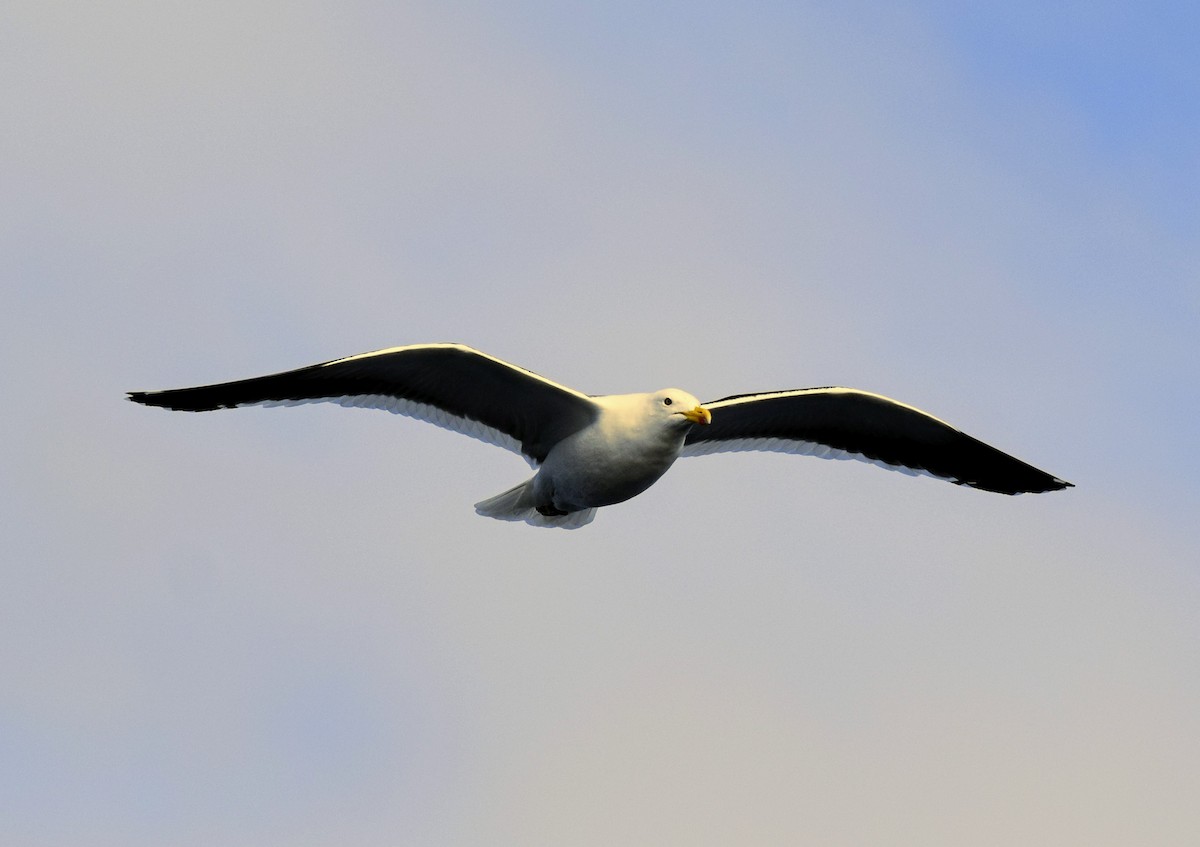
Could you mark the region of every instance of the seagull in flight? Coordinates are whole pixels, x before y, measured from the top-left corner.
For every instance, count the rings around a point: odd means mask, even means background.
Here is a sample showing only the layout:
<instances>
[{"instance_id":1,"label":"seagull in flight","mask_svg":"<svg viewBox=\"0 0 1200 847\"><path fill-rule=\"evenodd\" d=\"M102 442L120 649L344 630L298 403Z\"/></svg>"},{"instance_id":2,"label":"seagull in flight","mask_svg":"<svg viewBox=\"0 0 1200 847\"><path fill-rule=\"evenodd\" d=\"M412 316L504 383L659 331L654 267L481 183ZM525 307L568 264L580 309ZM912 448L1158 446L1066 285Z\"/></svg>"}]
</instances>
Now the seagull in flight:
<instances>
[{"instance_id":1,"label":"seagull in flight","mask_svg":"<svg viewBox=\"0 0 1200 847\"><path fill-rule=\"evenodd\" d=\"M598 507L623 502L641 493L661 477L679 457L731 451L769 451L840 459L853 458L913 475L926 475L978 489L1012 495L1060 490L1073 485L985 444L924 411L875 393L844 387L807 388L735 395L705 403L681 389L618 395L590 396L462 344L439 343L395 347L342 358L276 374L211 385L167 390L129 392L128 399L142 404L192 412L231 408L330 402L344 406L381 409L428 422L511 450L523 456L537 472L529 479L474 506L479 515L538 526L574 529L591 522Z\"/></svg>"}]
</instances>

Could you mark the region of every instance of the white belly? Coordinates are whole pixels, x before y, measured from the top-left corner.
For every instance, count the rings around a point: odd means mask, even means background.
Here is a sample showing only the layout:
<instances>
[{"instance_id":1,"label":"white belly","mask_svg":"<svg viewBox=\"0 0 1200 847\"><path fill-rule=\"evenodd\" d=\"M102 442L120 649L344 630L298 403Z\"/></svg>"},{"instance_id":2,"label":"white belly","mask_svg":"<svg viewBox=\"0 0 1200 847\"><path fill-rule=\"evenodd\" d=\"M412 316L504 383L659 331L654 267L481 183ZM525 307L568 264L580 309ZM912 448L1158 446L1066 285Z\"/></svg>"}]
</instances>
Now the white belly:
<instances>
[{"instance_id":1,"label":"white belly","mask_svg":"<svg viewBox=\"0 0 1200 847\"><path fill-rule=\"evenodd\" d=\"M568 512L622 502L644 491L665 473L677 457L683 445L682 433L652 440L609 437L601 428L580 432L558 444L550 453L535 478L535 500L539 506L548 503L558 510Z\"/></svg>"}]
</instances>

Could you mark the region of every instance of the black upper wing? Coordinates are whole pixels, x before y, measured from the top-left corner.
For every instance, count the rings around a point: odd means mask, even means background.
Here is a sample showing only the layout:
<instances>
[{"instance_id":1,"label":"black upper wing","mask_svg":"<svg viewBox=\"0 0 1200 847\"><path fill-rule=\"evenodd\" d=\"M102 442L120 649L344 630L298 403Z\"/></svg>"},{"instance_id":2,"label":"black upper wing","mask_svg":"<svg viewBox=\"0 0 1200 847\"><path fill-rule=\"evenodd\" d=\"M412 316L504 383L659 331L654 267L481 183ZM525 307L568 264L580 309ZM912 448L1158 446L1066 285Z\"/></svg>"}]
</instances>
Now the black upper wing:
<instances>
[{"instance_id":1,"label":"black upper wing","mask_svg":"<svg viewBox=\"0 0 1200 847\"><path fill-rule=\"evenodd\" d=\"M1053 491L1072 485L975 439L925 412L879 395L847 388L816 388L729 397L705 405L713 415L711 425L692 427L687 437L683 455L742 450L767 450L840 458L859 458L895 469L924 473L979 489L1008 494Z\"/></svg>"},{"instance_id":2,"label":"black upper wing","mask_svg":"<svg viewBox=\"0 0 1200 847\"><path fill-rule=\"evenodd\" d=\"M347 406L379 408L417 418L523 453L532 463L540 463L555 443L593 422L598 409L592 400L583 394L468 347L455 344L429 344L393 348L354 356L276 374L213 385L152 392L129 392L129 399L143 404L187 411L203 411L252 405L283 405L327 401Z\"/></svg>"}]
</instances>

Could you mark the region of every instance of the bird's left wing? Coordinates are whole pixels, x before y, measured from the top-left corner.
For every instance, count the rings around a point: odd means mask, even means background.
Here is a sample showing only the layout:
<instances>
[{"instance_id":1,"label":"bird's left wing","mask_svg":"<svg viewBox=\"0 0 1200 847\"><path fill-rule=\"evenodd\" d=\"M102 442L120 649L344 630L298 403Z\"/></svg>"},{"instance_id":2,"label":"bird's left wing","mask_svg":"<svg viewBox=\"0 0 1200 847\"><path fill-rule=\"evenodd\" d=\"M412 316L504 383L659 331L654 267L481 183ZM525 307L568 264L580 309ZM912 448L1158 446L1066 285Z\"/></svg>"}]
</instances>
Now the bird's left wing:
<instances>
[{"instance_id":1,"label":"bird's left wing","mask_svg":"<svg viewBox=\"0 0 1200 847\"><path fill-rule=\"evenodd\" d=\"M925 474L979 489L1008 494L1053 491L1072 485L978 440L927 413L884 396L848 388L828 387L732 396L704 405L712 414L711 425L694 427L688 433L682 455L700 455L717 452L765 450L810 455L827 458L855 458L911 474Z\"/></svg>"},{"instance_id":2,"label":"bird's left wing","mask_svg":"<svg viewBox=\"0 0 1200 847\"><path fill-rule=\"evenodd\" d=\"M219 384L163 391L129 392L129 399L143 404L187 411L202 411L256 405L294 405L313 402L331 402L350 407L377 408L420 419L520 453L536 466L557 442L593 422L599 409L586 395L471 348L456 344L423 344L379 350L272 375Z\"/></svg>"}]
</instances>

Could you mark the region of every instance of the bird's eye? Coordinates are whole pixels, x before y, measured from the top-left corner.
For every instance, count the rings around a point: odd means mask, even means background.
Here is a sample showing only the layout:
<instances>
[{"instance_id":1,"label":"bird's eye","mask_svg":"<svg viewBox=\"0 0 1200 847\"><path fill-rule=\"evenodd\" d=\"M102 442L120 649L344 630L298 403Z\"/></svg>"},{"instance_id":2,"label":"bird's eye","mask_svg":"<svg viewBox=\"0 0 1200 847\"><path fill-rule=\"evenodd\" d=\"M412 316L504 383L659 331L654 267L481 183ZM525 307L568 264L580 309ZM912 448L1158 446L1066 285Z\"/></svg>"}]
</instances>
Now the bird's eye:
<instances>
[{"instance_id":1,"label":"bird's eye","mask_svg":"<svg viewBox=\"0 0 1200 847\"><path fill-rule=\"evenodd\" d=\"M667 397L663 399L663 404L667 406L668 406L672 405L673 401L670 397Z\"/></svg>"}]
</instances>

